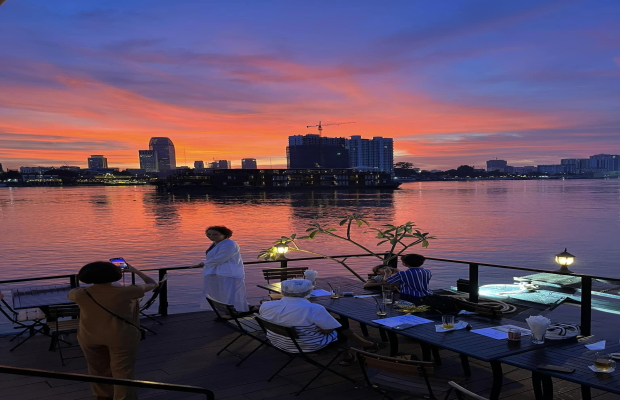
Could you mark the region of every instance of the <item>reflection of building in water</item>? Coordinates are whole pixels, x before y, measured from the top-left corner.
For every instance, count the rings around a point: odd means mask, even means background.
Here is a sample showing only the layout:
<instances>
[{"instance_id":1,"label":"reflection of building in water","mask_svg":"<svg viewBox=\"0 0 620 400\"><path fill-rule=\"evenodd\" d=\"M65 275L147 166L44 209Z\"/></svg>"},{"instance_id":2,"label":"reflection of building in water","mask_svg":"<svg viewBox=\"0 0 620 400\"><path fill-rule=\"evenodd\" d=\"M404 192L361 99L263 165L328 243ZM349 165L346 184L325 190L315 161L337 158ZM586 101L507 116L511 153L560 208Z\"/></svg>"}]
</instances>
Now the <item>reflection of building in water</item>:
<instances>
[{"instance_id":1,"label":"reflection of building in water","mask_svg":"<svg viewBox=\"0 0 620 400\"><path fill-rule=\"evenodd\" d=\"M292 208L292 215L297 218L310 219L327 217L336 219L341 216L352 213L367 214L374 216L379 215L393 216L395 212L394 197L394 190L366 189L351 189L347 190L330 191L326 190L303 192L291 192L290 204Z\"/></svg>"},{"instance_id":2,"label":"reflection of building in water","mask_svg":"<svg viewBox=\"0 0 620 400\"><path fill-rule=\"evenodd\" d=\"M145 193L142 199L144 207L145 214L152 217L155 227L165 230L173 228L181 222L179 208L184 202L185 197L181 197L179 202L174 195L165 195L155 192L148 192L150 193Z\"/></svg>"}]
</instances>

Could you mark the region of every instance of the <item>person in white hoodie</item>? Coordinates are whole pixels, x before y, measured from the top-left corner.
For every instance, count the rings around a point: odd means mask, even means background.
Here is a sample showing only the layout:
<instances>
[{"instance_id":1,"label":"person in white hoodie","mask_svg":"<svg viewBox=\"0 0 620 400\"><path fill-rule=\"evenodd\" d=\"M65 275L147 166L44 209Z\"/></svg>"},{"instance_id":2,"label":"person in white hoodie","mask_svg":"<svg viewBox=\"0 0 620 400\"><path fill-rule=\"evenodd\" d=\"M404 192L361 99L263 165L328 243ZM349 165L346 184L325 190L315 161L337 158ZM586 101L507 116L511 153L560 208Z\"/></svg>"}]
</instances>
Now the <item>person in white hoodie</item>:
<instances>
[{"instance_id":1,"label":"person in white hoodie","mask_svg":"<svg viewBox=\"0 0 620 400\"><path fill-rule=\"evenodd\" d=\"M203 268L204 287L201 304L202 309L211 309L206 300L207 295L219 302L233 305L238 312L246 312L250 310L246 297L244 268L239 246L230 239L233 232L224 226L210 226L205 231L207 238L211 240L212 244L206 251L206 262L196 265Z\"/></svg>"}]
</instances>

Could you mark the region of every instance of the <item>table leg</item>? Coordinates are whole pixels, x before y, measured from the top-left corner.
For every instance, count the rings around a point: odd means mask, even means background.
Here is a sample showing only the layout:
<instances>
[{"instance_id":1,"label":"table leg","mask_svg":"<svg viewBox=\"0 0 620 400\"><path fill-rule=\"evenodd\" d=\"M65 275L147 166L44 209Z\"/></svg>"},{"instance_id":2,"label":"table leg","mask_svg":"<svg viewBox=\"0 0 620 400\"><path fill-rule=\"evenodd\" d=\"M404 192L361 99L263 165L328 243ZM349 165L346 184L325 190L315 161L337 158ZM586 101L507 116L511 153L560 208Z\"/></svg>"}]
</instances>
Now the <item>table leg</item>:
<instances>
[{"instance_id":1,"label":"table leg","mask_svg":"<svg viewBox=\"0 0 620 400\"><path fill-rule=\"evenodd\" d=\"M532 374L532 383L534 394L536 400L543 400L544 398L542 390L541 377L541 375L533 371Z\"/></svg>"},{"instance_id":2,"label":"table leg","mask_svg":"<svg viewBox=\"0 0 620 400\"><path fill-rule=\"evenodd\" d=\"M361 322L359 324L361 330L364 337L368 337L369 335L368 329L367 325Z\"/></svg>"},{"instance_id":3,"label":"table leg","mask_svg":"<svg viewBox=\"0 0 620 400\"><path fill-rule=\"evenodd\" d=\"M442 365L442 361L440 356L438 347L436 346L431 346L431 349L433 357L434 363L437 365Z\"/></svg>"},{"instance_id":4,"label":"table leg","mask_svg":"<svg viewBox=\"0 0 620 400\"><path fill-rule=\"evenodd\" d=\"M462 366L465 376L471 376L471 371L468 356L464 354L459 354L461 361Z\"/></svg>"},{"instance_id":5,"label":"table leg","mask_svg":"<svg viewBox=\"0 0 620 400\"><path fill-rule=\"evenodd\" d=\"M493 378L492 388L490 398L492 400L497 400L500 394L503 382L503 374L501 362L496 360L490 362L492 368Z\"/></svg>"},{"instance_id":6,"label":"table leg","mask_svg":"<svg viewBox=\"0 0 620 400\"><path fill-rule=\"evenodd\" d=\"M398 354L399 347L398 338L396 334L390 330L386 332L389 340L389 354L392 358Z\"/></svg>"},{"instance_id":7,"label":"table leg","mask_svg":"<svg viewBox=\"0 0 620 400\"><path fill-rule=\"evenodd\" d=\"M429 345L423 342L420 342L420 344L422 352L422 357L423 361L432 361L432 356L431 349Z\"/></svg>"},{"instance_id":8,"label":"table leg","mask_svg":"<svg viewBox=\"0 0 620 400\"><path fill-rule=\"evenodd\" d=\"M542 389L543 395L545 400L549 400L553 399L553 383L551 377L544 375L541 376Z\"/></svg>"},{"instance_id":9,"label":"table leg","mask_svg":"<svg viewBox=\"0 0 620 400\"><path fill-rule=\"evenodd\" d=\"M590 387L585 385L582 385L581 388L582 400L591 400L591 396Z\"/></svg>"},{"instance_id":10,"label":"table leg","mask_svg":"<svg viewBox=\"0 0 620 400\"><path fill-rule=\"evenodd\" d=\"M379 331L381 339L384 342L388 342L389 340L385 330L380 328L379 327Z\"/></svg>"}]
</instances>

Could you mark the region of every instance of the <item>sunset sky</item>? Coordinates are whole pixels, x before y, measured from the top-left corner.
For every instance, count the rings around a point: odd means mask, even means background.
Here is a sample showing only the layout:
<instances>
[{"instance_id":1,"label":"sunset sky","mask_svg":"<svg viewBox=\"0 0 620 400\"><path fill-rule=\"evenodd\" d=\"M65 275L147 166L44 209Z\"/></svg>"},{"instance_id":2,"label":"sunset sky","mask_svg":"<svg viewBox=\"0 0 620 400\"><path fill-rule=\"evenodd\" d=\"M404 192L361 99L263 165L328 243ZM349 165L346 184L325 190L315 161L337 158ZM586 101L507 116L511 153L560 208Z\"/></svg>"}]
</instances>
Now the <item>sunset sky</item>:
<instances>
[{"instance_id":1,"label":"sunset sky","mask_svg":"<svg viewBox=\"0 0 620 400\"><path fill-rule=\"evenodd\" d=\"M194 160L229 159L238 168L242 157L257 157L260 166L284 166L287 136L318 132L307 125L355 121L355 124L324 127L324 136L394 137L396 161L409 161L424 169L447 169L466 164L482 167L486 160L497 157L515 166L559 163L560 158L585 157L599 153L620 154L620 0L573 1L460 1L266 0L245 1L67 0L54 1L8 0L0 8L0 161L5 167L78 165L84 167L89 154L105 154L111 167L138 168L138 150L147 148L150 136L169 136L177 148L177 165L193 165Z\"/></svg>"}]
</instances>

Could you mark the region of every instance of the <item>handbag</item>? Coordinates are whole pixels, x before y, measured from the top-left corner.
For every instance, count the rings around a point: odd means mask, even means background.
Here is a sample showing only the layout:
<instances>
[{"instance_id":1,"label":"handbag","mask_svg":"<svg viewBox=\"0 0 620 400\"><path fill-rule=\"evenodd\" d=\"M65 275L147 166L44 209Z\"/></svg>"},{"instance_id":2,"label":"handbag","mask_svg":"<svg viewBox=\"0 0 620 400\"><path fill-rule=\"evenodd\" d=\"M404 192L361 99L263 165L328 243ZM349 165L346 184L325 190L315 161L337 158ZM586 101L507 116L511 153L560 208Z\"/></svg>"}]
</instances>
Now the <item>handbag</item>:
<instances>
[{"instance_id":1,"label":"handbag","mask_svg":"<svg viewBox=\"0 0 620 400\"><path fill-rule=\"evenodd\" d=\"M123 317L111 311L99 303L88 291L89 290L85 290L85 293L100 307L111 315L127 324L131 325L139 331L141 335L141 341L146 339L146 330L143 328L139 327L133 323L129 321Z\"/></svg>"}]
</instances>

